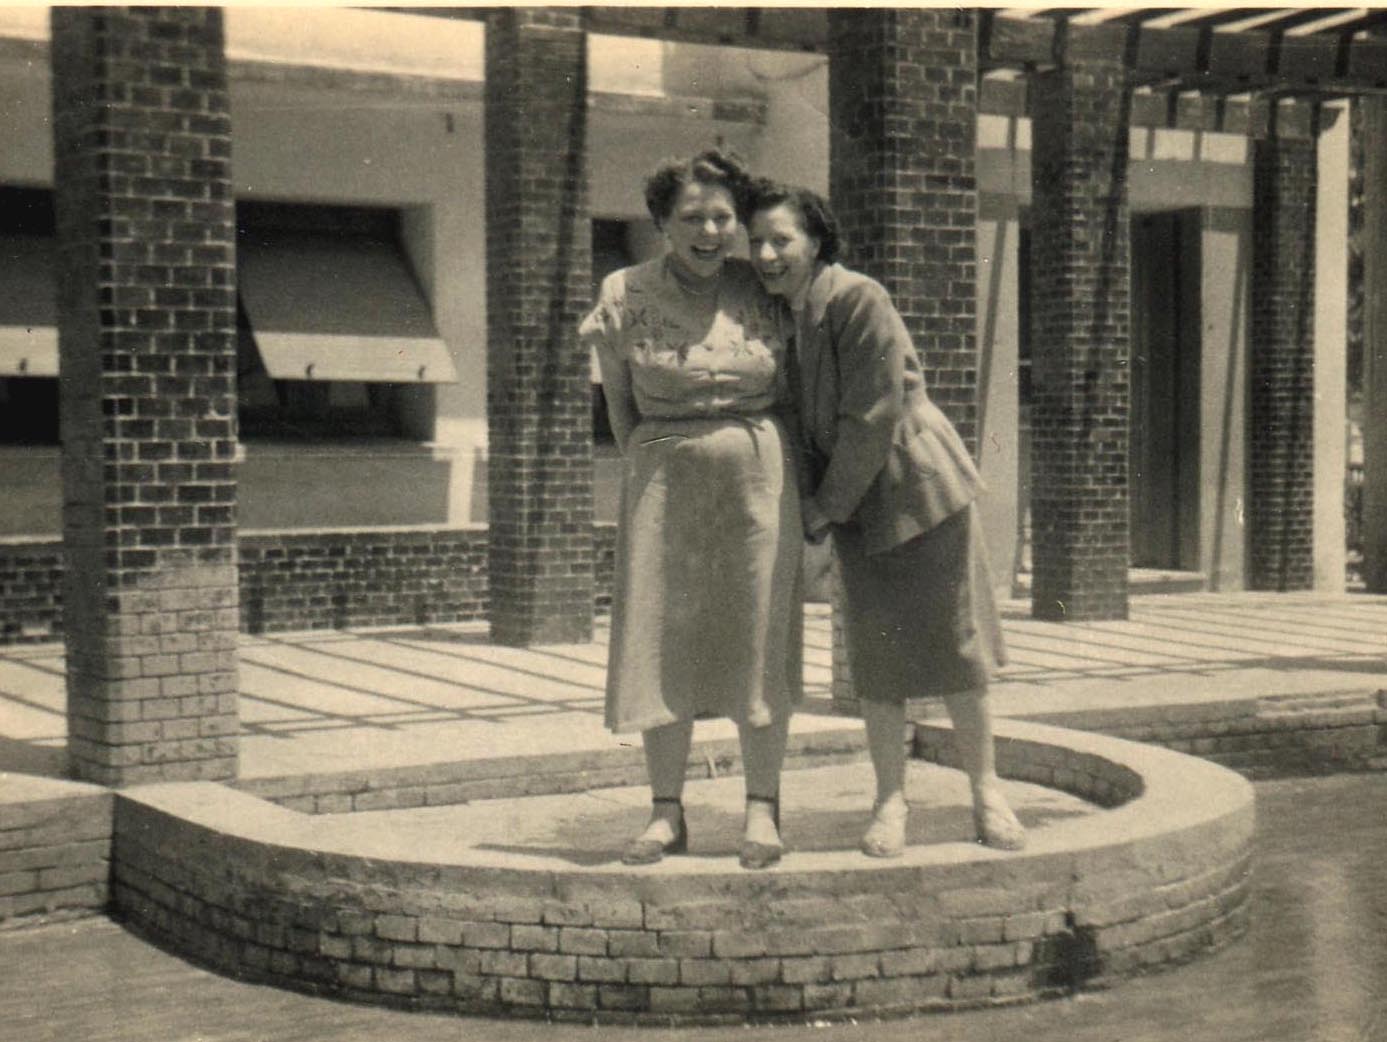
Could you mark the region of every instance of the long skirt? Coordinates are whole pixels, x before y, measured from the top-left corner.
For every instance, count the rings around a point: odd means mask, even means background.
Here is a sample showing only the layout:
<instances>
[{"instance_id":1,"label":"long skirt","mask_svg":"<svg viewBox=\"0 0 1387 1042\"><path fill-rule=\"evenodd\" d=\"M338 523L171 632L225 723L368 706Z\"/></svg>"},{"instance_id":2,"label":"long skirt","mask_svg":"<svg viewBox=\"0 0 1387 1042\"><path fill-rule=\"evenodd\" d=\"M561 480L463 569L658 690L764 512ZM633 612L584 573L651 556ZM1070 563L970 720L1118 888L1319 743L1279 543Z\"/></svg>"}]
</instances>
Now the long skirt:
<instances>
[{"instance_id":1,"label":"long skirt","mask_svg":"<svg viewBox=\"0 0 1387 1042\"><path fill-rule=\"evenodd\" d=\"M803 542L795 474L787 435L778 420L761 416L642 421L632 433L625 458L607 679L606 722L611 731L628 733L707 716L722 716L760 727L787 713L801 698L802 609L800 572Z\"/></svg>"},{"instance_id":2,"label":"long skirt","mask_svg":"<svg viewBox=\"0 0 1387 1042\"><path fill-rule=\"evenodd\" d=\"M842 580L844 637L855 694L861 699L896 702L914 698L984 690L996 668L1006 663L1006 652L975 507L970 505L930 530L884 553L866 554L860 531L851 525L835 528L834 541Z\"/></svg>"}]
</instances>

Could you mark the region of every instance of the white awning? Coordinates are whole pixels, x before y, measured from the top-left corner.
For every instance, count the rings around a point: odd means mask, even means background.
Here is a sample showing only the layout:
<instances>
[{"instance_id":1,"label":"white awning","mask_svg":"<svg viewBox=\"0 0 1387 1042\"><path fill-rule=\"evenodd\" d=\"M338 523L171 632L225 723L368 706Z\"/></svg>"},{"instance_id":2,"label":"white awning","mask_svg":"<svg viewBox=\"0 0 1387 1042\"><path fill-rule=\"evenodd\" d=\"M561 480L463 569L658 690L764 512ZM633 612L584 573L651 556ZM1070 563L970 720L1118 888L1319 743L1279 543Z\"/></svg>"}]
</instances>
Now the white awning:
<instances>
[{"instance_id":1,"label":"white awning","mask_svg":"<svg viewBox=\"0 0 1387 1042\"><path fill-rule=\"evenodd\" d=\"M354 237L295 232L263 232L256 230L238 241L238 287L261 358L270 377L282 379L407 383L451 383L458 378L445 342L439 337L428 306L404 258L393 245Z\"/></svg>"},{"instance_id":2,"label":"white awning","mask_svg":"<svg viewBox=\"0 0 1387 1042\"><path fill-rule=\"evenodd\" d=\"M0 235L0 376L58 376L58 341L56 325L56 278L54 268L54 240L47 235Z\"/></svg>"}]
</instances>

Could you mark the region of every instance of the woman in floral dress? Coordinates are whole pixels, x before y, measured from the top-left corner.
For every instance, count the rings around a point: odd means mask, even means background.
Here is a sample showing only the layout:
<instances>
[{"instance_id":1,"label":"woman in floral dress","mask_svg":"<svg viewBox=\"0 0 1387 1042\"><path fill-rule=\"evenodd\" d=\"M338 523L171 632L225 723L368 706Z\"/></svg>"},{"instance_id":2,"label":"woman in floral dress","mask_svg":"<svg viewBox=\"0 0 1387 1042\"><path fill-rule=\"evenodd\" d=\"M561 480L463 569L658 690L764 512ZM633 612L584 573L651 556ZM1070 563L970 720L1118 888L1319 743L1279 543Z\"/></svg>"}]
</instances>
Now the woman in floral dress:
<instances>
[{"instance_id":1,"label":"woman in floral dress","mask_svg":"<svg viewBox=\"0 0 1387 1042\"><path fill-rule=\"evenodd\" d=\"M623 853L625 863L649 863L688 848L682 793L695 719L724 716L738 724L746 782L746 810L740 860L746 868L766 867L780 859L778 792L790 714L801 696L800 562L803 542L792 444L778 412L787 406L778 305L764 292L748 262L731 256L738 243L737 205L748 186L747 174L735 159L714 150L658 169L646 182L646 205L668 244L663 256L608 275L580 331L583 342L596 347L613 432L625 464L607 683L606 722L615 733L641 732L652 791L651 820Z\"/></svg>"}]
</instances>

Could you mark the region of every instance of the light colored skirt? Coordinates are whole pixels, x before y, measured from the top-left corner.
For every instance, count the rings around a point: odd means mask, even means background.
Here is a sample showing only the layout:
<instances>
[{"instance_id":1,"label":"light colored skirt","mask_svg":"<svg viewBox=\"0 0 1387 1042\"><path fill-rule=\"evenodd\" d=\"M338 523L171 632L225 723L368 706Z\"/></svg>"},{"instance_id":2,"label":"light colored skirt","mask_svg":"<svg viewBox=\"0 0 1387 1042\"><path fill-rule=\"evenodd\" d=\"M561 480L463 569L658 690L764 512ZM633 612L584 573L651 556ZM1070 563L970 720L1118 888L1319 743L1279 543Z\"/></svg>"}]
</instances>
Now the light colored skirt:
<instances>
[{"instance_id":1,"label":"light colored skirt","mask_svg":"<svg viewBox=\"0 0 1387 1042\"><path fill-rule=\"evenodd\" d=\"M883 553L865 554L860 531L850 525L835 528L834 539L842 583L844 636L855 695L860 699L892 702L985 689L996 668L1006 663L1006 652L975 506L971 505L929 531Z\"/></svg>"},{"instance_id":2,"label":"light colored skirt","mask_svg":"<svg viewBox=\"0 0 1387 1042\"><path fill-rule=\"evenodd\" d=\"M786 433L777 419L763 416L642 421L632 433L625 458L607 679L606 725L616 733L627 733L706 716L721 716L759 727L789 712L802 696L801 524L795 474Z\"/></svg>"}]
</instances>

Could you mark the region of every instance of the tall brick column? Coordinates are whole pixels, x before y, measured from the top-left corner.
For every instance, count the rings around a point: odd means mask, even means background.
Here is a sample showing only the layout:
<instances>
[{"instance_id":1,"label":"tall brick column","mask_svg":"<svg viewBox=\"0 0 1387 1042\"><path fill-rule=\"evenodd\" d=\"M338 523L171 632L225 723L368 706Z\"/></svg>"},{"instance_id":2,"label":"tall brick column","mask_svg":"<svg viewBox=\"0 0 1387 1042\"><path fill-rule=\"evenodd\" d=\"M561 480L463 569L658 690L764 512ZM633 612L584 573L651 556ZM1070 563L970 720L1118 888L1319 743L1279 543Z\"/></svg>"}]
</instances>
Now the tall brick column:
<instances>
[{"instance_id":1,"label":"tall brick column","mask_svg":"<svg viewBox=\"0 0 1387 1042\"><path fill-rule=\"evenodd\" d=\"M1387 594L1387 97L1360 97L1357 103L1362 106L1364 162L1364 296L1365 328L1362 424L1363 431L1364 477L1362 517L1363 569L1367 591Z\"/></svg>"},{"instance_id":2,"label":"tall brick column","mask_svg":"<svg viewBox=\"0 0 1387 1042\"><path fill-rule=\"evenodd\" d=\"M1083 53L1074 37L1066 66L1032 77L1032 364L1033 398L1032 496L1033 616L1046 620L1126 618L1129 556L1128 428L1129 424L1130 252L1126 177L1130 91L1121 57L1120 35L1110 42L1101 36L1089 41L1091 53Z\"/></svg>"},{"instance_id":3,"label":"tall brick column","mask_svg":"<svg viewBox=\"0 0 1387 1042\"><path fill-rule=\"evenodd\" d=\"M1314 588L1313 534L1314 490L1313 420L1314 374L1313 356L1317 143L1313 115L1306 105L1283 105L1274 106L1267 137L1254 144L1254 214L1250 333L1250 443L1248 508L1249 588L1259 590L1293 590Z\"/></svg>"},{"instance_id":4,"label":"tall brick column","mask_svg":"<svg viewBox=\"0 0 1387 1042\"><path fill-rule=\"evenodd\" d=\"M492 640L517 646L591 640L593 615L592 450L589 368L577 342L576 327L589 302L591 235L586 196L586 42L580 9L512 8L487 12L485 105L488 351L489 498L490 502L489 569Z\"/></svg>"},{"instance_id":5,"label":"tall brick column","mask_svg":"<svg viewBox=\"0 0 1387 1042\"><path fill-rule=\"evenodd\" d=\"M921 359L929 391L976 455L979 417L976 327L976 229L977 13L961 9L834 9L829 10L830 195L846 241L846 262L880 281L904 319ZM833 701L842 711L854 711L857 703L836 600L833 633Z\"/></svg>"},{"instance_id":6,"label":"tall brick column","mask_svg":"<svg viewBox=\"0 0 1387 1042\"><path fill-rule=\"evenodd\" d=\"M216 8L55 8L52 13L52 67L59 261L59 333L64 501L64 600L70 762L78 777L114 785L160 780L234 778L237 768L237 573L235 555L235 347L234 216L229 171L230 131L222 12Z\"/></svg>"},{"instance_id":7,"label":"tall brick column","mask_svg":"<svg viewBox=\"0 0 1387 1042\"><path fill-rule=\"evenodd\" d=\"M830 193L848 245L848 262L882 282L902 315L922 359L931 396L948 415L975 454L978 423L978 362L976 340L976 213L975 148L977 109L977 14L966 9L843 9L830 9Z\"/></svg>"}]
</instances>

